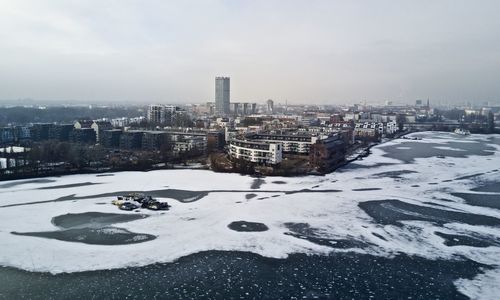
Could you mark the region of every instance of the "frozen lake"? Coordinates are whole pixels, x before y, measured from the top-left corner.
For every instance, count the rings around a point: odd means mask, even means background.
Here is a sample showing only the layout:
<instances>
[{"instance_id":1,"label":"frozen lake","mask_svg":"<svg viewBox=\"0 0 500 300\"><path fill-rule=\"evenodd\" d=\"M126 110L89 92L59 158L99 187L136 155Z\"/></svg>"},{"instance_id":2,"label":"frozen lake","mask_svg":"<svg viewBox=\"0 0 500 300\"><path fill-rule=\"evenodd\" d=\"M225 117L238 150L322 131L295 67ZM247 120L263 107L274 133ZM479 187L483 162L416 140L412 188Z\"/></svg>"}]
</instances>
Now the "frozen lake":
<instances>
[{"instance_id":1,"label":"frozen lake","mask_svg":"<svg viewBox=\"0 0 500 300\"><path fill-rule=\"evenodd\" d=\"M117 297L135 296L142 298L158 296L185 297L221 297L272 298L296 296L308 298L325 297L400 298L404 296L427 298L465 297L493 299L500 285L500 135L459 136L451 133L416 133L422 140L395 140L373 148L370 156L329 175L288 178L278 177L255 178L233 174L223 174L197 170L170 170L147 172L126 172L101 175L80 175L0 182L0 266L0 281L10 283L0 285L0 297L60 297L68 295L85 298L95 295L105 297L106 291ZM142 209L138 212L122 212L110 203L116 196L128 192L143 192L172 204L170 211L158 212ZM137 280L139 274L148 280Z\"/></svg>"}]
</instances>

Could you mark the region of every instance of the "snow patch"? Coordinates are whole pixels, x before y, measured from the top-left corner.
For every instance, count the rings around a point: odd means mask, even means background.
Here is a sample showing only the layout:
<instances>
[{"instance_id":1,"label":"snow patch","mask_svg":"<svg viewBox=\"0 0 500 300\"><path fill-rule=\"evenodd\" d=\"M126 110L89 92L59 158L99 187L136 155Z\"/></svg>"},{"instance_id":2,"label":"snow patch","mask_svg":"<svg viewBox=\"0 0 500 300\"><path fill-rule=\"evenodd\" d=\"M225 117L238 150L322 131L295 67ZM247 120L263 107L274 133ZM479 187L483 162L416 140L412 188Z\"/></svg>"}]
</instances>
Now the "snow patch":
<instances>
[{"instance_id":1,"label":"snow patch","mask_svg":"<svg viewBox=\"0 0 500 300\"><path fill-rule=\"evenodd\" d=\"M486 271L482 274L478 275L472 279L460 279L455 282L455 285L460 292L467 296L471 299L489 299L493 300L499 298L500 278L500 267L495 269Z\"/></svg>"}]
</instances>

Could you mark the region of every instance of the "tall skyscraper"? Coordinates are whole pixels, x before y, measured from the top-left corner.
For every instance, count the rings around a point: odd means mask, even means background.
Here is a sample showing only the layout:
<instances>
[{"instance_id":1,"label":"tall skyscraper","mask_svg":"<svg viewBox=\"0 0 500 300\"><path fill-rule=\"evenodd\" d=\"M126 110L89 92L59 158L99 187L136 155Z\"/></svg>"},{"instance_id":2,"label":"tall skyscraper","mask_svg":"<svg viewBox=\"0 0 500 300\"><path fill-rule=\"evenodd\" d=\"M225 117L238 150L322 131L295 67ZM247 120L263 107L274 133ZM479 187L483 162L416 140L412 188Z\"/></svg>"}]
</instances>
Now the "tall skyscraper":
<instances>
[{"instance_id":1,"label":"tall skyscraper","mask_svg":"<svg viewBox=\"0 0 500 300\"><path fill-rule=\"evenodd\" d=\"M226 115L230 113L230 77L216 77L215 82L215 97L216 113L222 115Z\"/></svg>"},{"instance_id":2,"label":"tall skyscraper","mask_svg":"<svg viewBox=\"0 0 500 300\"><path fill-rule=\"evenodd\" d=\"M267 102L267 113L272 114L274 111L274 101L270 99L268 99Z\"/></svg>"}]
</instances>

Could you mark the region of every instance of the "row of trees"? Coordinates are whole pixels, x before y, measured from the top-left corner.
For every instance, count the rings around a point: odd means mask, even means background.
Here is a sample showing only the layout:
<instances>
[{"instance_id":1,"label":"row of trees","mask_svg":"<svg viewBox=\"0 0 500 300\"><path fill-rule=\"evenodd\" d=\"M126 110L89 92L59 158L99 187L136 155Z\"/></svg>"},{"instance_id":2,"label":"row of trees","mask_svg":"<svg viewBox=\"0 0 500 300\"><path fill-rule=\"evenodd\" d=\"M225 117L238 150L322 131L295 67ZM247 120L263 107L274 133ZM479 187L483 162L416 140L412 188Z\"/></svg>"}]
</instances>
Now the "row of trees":
<instances>
[{"instance_id":1,"label":"row of trees","mask_svg":"<svg viewBox=\"0 0 500 300\"><path fill-rule=\"evenodd\" d=\"M75 116L81 116L90 119L129 117L136 117L143 114L142 107L75 107L53 106L42 109L31 107L0 107L0 126L5 126L12 123L17 124L40 123L51 123L55 122L64 123L71 123L75 120Z\"/></svg>"},{"instance_id":2,"label":"row of trees","mask_svg":"<svg viewBox=\"0 0 500 300\"><path fill-rule=\"evenodd\" d=\"M73 143L52 141L47 141L40 143L34 144L28 155L30 165L36 166L42 164L63 162L67 164L72 168L80 169L94 165L99 165L99 162L103 161L106 156L106 152L104 148L100 146L91 146Z\"/></svg>"},{"instance_id":3,"label":"row of trees","mask_svg":"<svg viewBox=\"0 0 500 300\"><path fill-rule=\"evenodd\" d=\"M255 166L256 164L246 160L242 159L229 159L225 154L221 153L212 153L209 157L211 169L217 172L234 172L242 174L248 174L252 175L255 174Z\"/></svg>"},{"instance_id":4,"label":"row of trees","mask_svg":"<svg viewBox=\"0 0 500 300\"><path fill-rule=\"evenodd\" d=\"M24 152L12 153L2 153L7 162L5 168L1 170L2 175L13 177L26 175L27 176L35 176L55 172L61 172L71 170L77 171L89 167L99 169L103 164L106 157L106 153L105 149L99 146L91 146L64 142L50 141L33 144L30 149L26 149Z\"/></svg>"},{"instance_id":5,"label":"row of trees","mask_svg":"<svg viewBox=\"0 0 500 300\"><path fill-rule=\"evenodd\" d=\"M107 168L113 170L146 170L152 168L154 164L163 163L183 163L190 159L203 157L205 151L195 148L174 155L172 147L173 143L165 143L159 151L118 150L105 148L99 145L89 145L55 141L51 140L46 142L33 143L30 148L23 152L16 153L7 151L1 153L0 156L4 158L3 168L0 168L0 178L16 178L68 173L80 172L84 170L89 171L98 171L103 168Z\"/></svg>"}]
</instances>

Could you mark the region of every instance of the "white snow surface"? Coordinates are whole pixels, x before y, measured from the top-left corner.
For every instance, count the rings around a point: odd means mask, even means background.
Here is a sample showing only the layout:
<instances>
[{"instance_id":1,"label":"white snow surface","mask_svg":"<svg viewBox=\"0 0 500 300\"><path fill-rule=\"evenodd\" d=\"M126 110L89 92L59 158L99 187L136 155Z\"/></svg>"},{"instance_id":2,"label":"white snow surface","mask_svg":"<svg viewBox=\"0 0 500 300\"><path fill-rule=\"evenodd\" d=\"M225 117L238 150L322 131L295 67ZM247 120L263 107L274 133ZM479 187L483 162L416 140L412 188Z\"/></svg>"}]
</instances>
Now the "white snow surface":
<instances>
[{"instance_id":1,"label":"white snow surface","mask_svg":"<svg viewBox=\"0 0 500 300\"><path fill-rule=\"evenodd\" d=\"M477 275L476 277L471 280L467 279L460 279L455 282L455 284L460 292L467 296L471 299L499 299L500 277L500 268L490 270L486 271L482 274Z\"/></svg>"},{"instance_id":2,"label":"white snow surface","mask_svg":"<svg viewBox=\"0 0 500 300\"><path fill-rule=\"evenodd\" d=\"M4 169L7 168L7 158L0 158L0 169ZM15 163L15 160L14 159L10 159L10 163L13 164Z\"/></svg>"},{"instance_id":3,"label":"white snow surface","mask_svg":"<svg viewBox=\"0 0 500 300\"><path fill-rule=\"evenodd\" d=\"M8 147L0 148L0 152L15 153L20 153L25 151L29 151L29 149L27 148L15 146L11 147Z\"/></svg>"},{"instance_id":4,"label":"white snow surface","mask_svg":"<svg viewBox=\"0 0 500 300\"><path fill-rule=\"evenodd\" d=\"M49 178L56 181L49 183L29 183L0 189L0 233L0 265L35 271L57 273L140 266L158 262L170 262L187 255L206 250L229 250L253 252L267 257L284 258L293 253L324 254L349 251L389 257L401 252L430 259L456 259L463 257L488 265L496 266L500 260L500 247L493 246L482 248L463 246L446 246L435 231L453 234L474 233L500 239L500 228L456 223L449 223L442 227L432 223L420 221L404 221L404 227L378 224L357 205L362 201L395 199L418 205L430 206L424 202L444 205L443 209L465 212L500 218L500 210L466 204L462 199L451 196L450 192L466 192L486 181L500 181L500 146L488 143L497 150L487 156L417 158L410 164L384 156L383 146L405 143L439 143L446 149L448 141L468 143L487 142L490 136L476 135L457 138L454 134L427 132L418 134L423 140L393 140L371 149L372 154L363 160L352 163L363 167L345 169L323 176L292 177L265 177L260 189L250 189L255 178L234 174L215 173L203 170L166 170L146 172L119 172L111 176L77 175ZM132 190L142 191L172 189L195 191L212 191L206 197L186 204L170 198L160 198L173 206L164 213L142 209L140 213L151 215L147 218L114 225L132 232L156 235L156 240L136 244L108 246L87 244L11 234L11 232L26 232L59 230L50 222L53 217L70 213L98 212L138 214L119 210L111 202L115 197L95 197L75 201L43 202L74 194L78 197ZM319 229L324 238L351 239L367 242L370 246L352 249L337 249L320 245L285 234L289 230L283 225L288 222L305 223ZM475 289L478 283L498 283L500 273L497 269L478 276L473 280L461 280L456 283L464 294L472 296L482 292L482 288ZM239 232L229 229L226 225L239 220L264 223L270 230L262 232ZM415 171L396 178L373 176L379 173L402 170ZM52 189L37 189L43 187L58 186L86 182L99 183L95 185ZM342 192L304 193L285 194L285 191L297 191L302 189L321 190L342 190ZM460 180L453 179L483 172L479 177ZM258 196L247 200L244 195L254 192ZM42 203L17 206L5 206L30 202ZM362 188L382 188L378 190L352 191ZM375 237L373 233L383 236L386 240Z\"/></svg>"}]
</instances>

